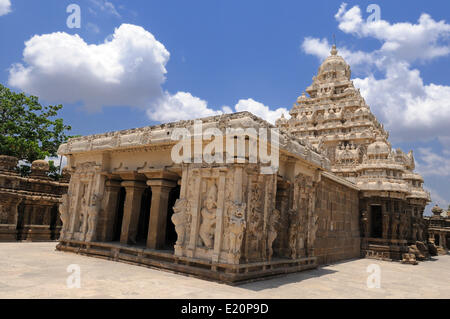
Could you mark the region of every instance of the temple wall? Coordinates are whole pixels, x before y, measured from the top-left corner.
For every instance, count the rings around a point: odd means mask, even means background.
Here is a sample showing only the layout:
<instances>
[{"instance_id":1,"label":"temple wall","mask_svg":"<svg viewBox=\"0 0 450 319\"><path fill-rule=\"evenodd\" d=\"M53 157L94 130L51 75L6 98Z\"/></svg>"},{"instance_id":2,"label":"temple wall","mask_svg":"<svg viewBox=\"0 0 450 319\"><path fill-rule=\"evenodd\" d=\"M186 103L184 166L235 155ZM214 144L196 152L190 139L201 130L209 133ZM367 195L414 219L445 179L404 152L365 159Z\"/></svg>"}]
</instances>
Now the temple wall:
<instances>
[{"instance_id":1,"label":"temple wall","mask_svg":"<svg viewBox=\"0 0 450 319\"><path fill-rule=\"evenodd\" d=\"M318 258L319 264L327 264L342 260L360 257L360 237L359 214L359 200L358 191L354 189L338 183L327 178L323 177L317 188L316 197L316 212L319 216L318 223L318 227L314 250L315 254Z\"/></svg>"},{"instance_id":2,"label":"temple wall","mask_svg":"<svg viewBox=\"0 0 450 319\"><path fill-rule=\"evenodd\" d=\"M0 155L0 241L6 242L26 240L27 241L45 241L58 240L62 224L58 212L58 207L60 203L62 195L67 192L68 180L66 179L59 182L52 180L46 176L48 165L42 161L33 162L31 174L29 177L21 177L15 170L17 163L17 159L13 157L5 156Z\"/></svg>"}]
</instances>

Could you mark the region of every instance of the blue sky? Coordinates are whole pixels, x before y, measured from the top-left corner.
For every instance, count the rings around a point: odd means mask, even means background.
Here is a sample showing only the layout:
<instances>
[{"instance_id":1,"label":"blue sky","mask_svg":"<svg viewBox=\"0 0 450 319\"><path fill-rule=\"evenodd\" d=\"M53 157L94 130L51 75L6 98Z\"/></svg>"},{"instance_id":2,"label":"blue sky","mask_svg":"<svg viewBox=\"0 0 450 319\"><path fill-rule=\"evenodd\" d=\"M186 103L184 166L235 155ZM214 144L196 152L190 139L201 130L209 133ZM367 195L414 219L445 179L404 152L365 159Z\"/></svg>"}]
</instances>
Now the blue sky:
<instances>
[{"instance_id":1,"label":"blue sky","mask_svg":"<svg viewBox=\"0 0 450 319\"><path fill-rule=\"evenodd\" d=\"M348 1L345 7L341 1L201 1L43 0L39 1L13 0L0 0L0 80L2 84L40 96L43 103L63 103L64 107L61 116L74 128L72 133L83 135L136 127L188 117L197 117L223 111L248 109L270 121L289 110L296 99L311 82L335 35L338 48L352 67L352 76L373 111L391 133L392 147L400 147L405 151L414 150L418 172L423 174L434 201L448 206L450 198L450 101L450 55L450 3L445 1ZM81 28L70 29L65 23L69 15L65 9L73 3L81 7ZM379 5L382 23L376 31L364 23L371 13L365 11L370 3ZM87 68L83 70L74 66L79 59ZM104 62L104 57L112 55L117 58ZM133 43L130 47L121 45Z\"/></svg>"}]
</instances>

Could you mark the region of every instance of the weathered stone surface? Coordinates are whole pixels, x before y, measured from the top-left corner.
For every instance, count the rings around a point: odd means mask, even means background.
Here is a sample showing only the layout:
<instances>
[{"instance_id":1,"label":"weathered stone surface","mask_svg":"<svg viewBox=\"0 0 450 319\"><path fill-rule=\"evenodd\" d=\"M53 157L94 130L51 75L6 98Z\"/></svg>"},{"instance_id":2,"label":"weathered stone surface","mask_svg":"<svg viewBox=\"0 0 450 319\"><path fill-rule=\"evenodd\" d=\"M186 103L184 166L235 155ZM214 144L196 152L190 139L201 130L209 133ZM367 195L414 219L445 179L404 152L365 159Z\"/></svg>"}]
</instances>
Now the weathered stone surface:
<instances>
[{"instance_id":1,"label":"weathered stone surface","mask_svg":"<svg viewBox=\"0 0 450 319\"><path fill-rule=\"evenodd\" d=\"M288 121L283 115L277 122L282 131L305 140L330 160L332 172L336 175L342 177L355 184L360 190L360 201L359 206L363 239L362 244L363 255L380 256L379 258L402 259L401 251L407 251L407 243L414 244L417 240L426 241L426 227L423 223L423 211L430 198L429 193L423 189L423 177L413 172L415 165L412 150L407 155L399 149L393 150L388 140L389 134L371 112L363 97L350 79L351 74L350 67L338 53L337 48L333 47L331 54L321 65L311 85L306 90L309 96L304 93L297 100L290 112L291 117ZM405 240L405 243L392 242L392 240Z\"/></svg>"},{"instance_id":2,"label":"weathered stone surface","mask_svg":"<svg viewBox=\"0 0 450 319\"><path fill-rule=\"evenodd\" d=\"M407 264L417 265L418 263L416 259L416 255L413 253L404 253L403 256L402 263Z\"/></svg>"},{"instance_id":3,"label":"weathered stone surface","mask_svg":"<svg viewBox=\"0 0 450 319\"><path fill-rule=\"evenodd\" d=\"M21 177L15 170L18 162L17 158L0 155L0 241L15 241L19 240L36 241L58 240L61 227L61 221L58 215L58 207L60 203L62 195L67 191L68 184L63 182L56 182L49 179L46 174L48 170L48 163L39 161L33 161L31 177ZM64 206L60 209L64 210Z\"/></svg>"},{"instance_id":4,"label":"weathered stone surface","mask_svg":"<svg viewBox=\"0 0 450 319\"><path fill-rule=\"evenodd\" d=\"M447 254L450 247L450 215L437 205L435 205L432 209L433 216L427 219L428 225L428 236L430 241L429 246L433 252L434 255L441 254Z\"/></svg>"},{"instance_id":5,"label":"weathered stone surface","mask_svg":"<svg viewBox=\"0 0 450 319\"><path fill-rule=\"evenodd\" d=\"M324 61L311 85L292 108L290 120L283 117L274 126L248 112L235 113L71 139L60 147L58 154L68 156L68 168L72 174L68 196L61 209L67 224L61 236L59 250L74 251L184 272L204 278L233 282L284 272L296 271L359 256L389 260L408 259L409 244L414 253L426 256L425 245L417 244L428 240L427 221L422 218L424 208L430 199L423 187L423 178L414 172L413 152L406 154L399 150L392 150L387 133L372 113L350 80L350 68L333 47L331 56ZM262 150L270 153L276 156L276 164L253 160ZM172 137L181 131L192 139L178 143ZM213 130L219 137L203 139L206 130ZM234 143L244 145L245 151L236 154ZM211 149L212 162L203 156ZM270 130L267 136L258 135L261 130ZM228 145L225 149L219 149L220 142ZM225 135L231 129L235 130L231 137Z\"/></svg>"}]
</instances>

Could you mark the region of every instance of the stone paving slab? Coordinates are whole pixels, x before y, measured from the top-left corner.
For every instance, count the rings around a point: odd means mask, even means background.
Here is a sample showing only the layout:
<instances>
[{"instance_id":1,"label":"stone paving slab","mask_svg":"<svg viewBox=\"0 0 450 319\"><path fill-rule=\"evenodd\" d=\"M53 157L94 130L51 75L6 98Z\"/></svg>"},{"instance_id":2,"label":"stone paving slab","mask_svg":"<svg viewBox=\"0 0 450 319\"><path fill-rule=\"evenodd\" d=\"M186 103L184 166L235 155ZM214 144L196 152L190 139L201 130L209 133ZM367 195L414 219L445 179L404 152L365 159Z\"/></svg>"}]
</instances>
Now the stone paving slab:
<instances>
[{"instance_id":1,"label":"stone paving slab","mask_svg":"<svg viewBox=\"0 0 450 319\"><path fill-rule=\"evenodd\" d=\"M418 265L403 265L399 263L362 259L352 260L318 268L318 269L246 284L235 287L188 277L148 268L56 251L56 243L0 243L0 298L183 298L310 298L450 298L450 255L435 257L432 261L422 262ZM66 268L72 264L79 265L81 270L81 288L68 288L66 283L69 273ZM380 265L381 274L380 288L367 288L367 278L371 275L366 268L372 264Z\"/></svg>"}]
</instances>

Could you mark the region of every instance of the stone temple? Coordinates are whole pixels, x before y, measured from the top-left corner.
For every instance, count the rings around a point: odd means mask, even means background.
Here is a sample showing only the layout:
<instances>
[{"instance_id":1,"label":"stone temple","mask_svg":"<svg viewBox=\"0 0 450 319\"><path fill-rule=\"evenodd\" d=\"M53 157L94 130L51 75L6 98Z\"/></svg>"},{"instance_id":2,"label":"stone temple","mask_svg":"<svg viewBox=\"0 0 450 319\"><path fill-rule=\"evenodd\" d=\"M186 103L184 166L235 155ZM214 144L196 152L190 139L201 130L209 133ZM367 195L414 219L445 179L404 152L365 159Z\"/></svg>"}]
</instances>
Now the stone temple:
<instances>
[{"instance_id":1,"label":"stone temple","mask_svg":"<svg viewBox=\"0 0 450 319\"><path fill-rule=\"evenodd\" d=\"M414 172L414 154L392 149L388 141L388 134L372 113L350 79L351 69L333 46L331 54L322 64L312 84L293 106L290 119L280 118L274 126L248 112L219 115L201 119L200 131L197 119L71 139L60 147L59 154L67 157L71 178L67 195L63 196L60 212L63 225L58 249L103 258L167 270L228 283L236 283L313 268L319 265L359 257L380 258L415 263L416 257L429 256L429 246L435 249L434 238L428 238L428 222L422 216L431 195L422 188L423 178ZM255 160L256 154L272 155L272 161ZM180 131L189 137L181 141L173 138ZM235 155L240 142L245 151ZM183 161L174 160L174 154L182 154ZM211 154L215 160L206 160L205 153ZM257 133L266 130L266 135Z\"/></svg>"}]
</instances>

